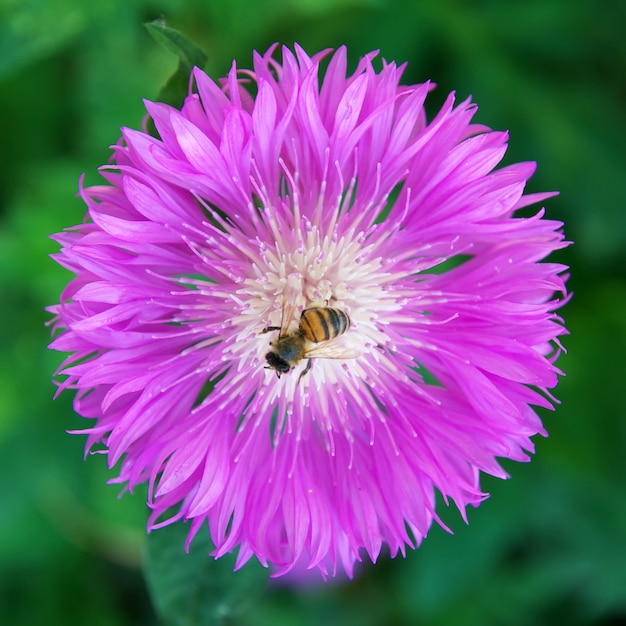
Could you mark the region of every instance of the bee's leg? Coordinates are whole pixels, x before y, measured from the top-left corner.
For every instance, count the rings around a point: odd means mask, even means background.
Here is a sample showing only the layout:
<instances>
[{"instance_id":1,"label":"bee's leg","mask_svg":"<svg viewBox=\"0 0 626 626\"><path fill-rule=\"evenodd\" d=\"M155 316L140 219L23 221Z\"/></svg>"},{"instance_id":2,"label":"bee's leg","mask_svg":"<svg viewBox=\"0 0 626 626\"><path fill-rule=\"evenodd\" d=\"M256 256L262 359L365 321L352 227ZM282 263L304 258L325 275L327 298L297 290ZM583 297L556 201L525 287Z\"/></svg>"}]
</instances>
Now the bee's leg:
<instances>
[{"instance_id":1,"label":"bee's leg","mask_svg":"<svg viewBox=\"0 0 626 626\"><path fill-rule=\"evenodd\" d=\"M301 373L298 379L298 384L302 378L309 372L312 366L312 359L308 359L308 361L307 365L303 371Z\"/></svg>"},{"instance_id":2,"label":"bee's leg","mask_svg":"<svg viewBox=\"0 0 626 626\"><path fill-rule=\"evenodd\" d=\"M261 332L261 334L264 334L273 331L280 331L281 329L280 327L271 326L264 328Z\"/></svg>"},{"instance_id":3,"label":"bee's leg","mask_svg":"<svg viewBox=\"0 0 626 626\"><path fill-rule=\"evenodd\" d=\"M275 370L278 379L279 377L279 380L281 376L281 372L279 370ZM264 369L276 369L272 367L268 365L269 366L265 366Z\"/></svg>"}]
</instances>

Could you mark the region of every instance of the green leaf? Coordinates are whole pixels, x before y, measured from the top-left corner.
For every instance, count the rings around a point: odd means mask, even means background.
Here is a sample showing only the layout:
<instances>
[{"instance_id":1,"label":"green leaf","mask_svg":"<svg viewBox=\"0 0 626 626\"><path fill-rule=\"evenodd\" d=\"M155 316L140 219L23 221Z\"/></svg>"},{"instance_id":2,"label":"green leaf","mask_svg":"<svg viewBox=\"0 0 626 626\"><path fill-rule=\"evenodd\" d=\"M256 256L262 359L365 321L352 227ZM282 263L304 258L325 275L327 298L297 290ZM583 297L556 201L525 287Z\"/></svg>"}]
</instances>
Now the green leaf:
<instances>
[{"instance_id":1,"label":"green leaf","mask_svg":"<svg viewBox=\"0 0 626 626\"><path fill-rule=\"evenodd\" d=\"M203 50L190 41L180 32L167 26L163 20L156 20L145 24L146 28L151 36L167 50L176 55L179 60L178 68L161 90L159 94L159 100L176 107L180 108L188 92L190 74L194 66L204 68L207 61L207 56Z\"/></svg>"},{"instance_id":2,"label":"green leaf","mask_svg":"<svg viewBox=\"0 0 626 626\"><path fill-rule=\"evenodd\" d=\"M233 553L216 560L209 556L214 547L205 528L196 535L187 554L184 547L189 525L178 523L152 532L149 536L144 570L154 605L166 624L173 626L193 626L218 624L247 610L264 589L268 578L268 571L256 562L249 562L237 572L233 572L236 558Z\"/></svg>"}]
</instances>

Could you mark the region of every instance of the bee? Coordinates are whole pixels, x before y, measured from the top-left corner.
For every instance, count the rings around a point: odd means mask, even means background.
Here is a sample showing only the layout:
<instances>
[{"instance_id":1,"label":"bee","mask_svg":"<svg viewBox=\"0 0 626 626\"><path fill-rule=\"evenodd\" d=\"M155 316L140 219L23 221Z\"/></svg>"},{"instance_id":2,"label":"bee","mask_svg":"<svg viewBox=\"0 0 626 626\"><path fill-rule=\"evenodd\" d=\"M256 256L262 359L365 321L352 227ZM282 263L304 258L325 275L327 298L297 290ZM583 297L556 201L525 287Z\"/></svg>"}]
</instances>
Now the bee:
<instances>
[{"instance_id":1,"label":"bee","mask_svg":"<svg viewBox=\"0 0 626 626\"><path fill-rule=\"evenodd\" d=\"M281 327L272 326L265 328L262 332L280 331L278 338L269 345L273 348L265 356L267 363L266 369L274 369L278 377L294 369L301 360L308 359L307 365L300 375L298 381L311 369L313 358L351 358L357 355L344 351L338 351L330 344L333 340L346 332L350 327L350 319L346 313L340 309L329 307L313 307L302 310L298 328L290 333L285 332L288 325L284 315Z\"/></svg>"}]
</instances>

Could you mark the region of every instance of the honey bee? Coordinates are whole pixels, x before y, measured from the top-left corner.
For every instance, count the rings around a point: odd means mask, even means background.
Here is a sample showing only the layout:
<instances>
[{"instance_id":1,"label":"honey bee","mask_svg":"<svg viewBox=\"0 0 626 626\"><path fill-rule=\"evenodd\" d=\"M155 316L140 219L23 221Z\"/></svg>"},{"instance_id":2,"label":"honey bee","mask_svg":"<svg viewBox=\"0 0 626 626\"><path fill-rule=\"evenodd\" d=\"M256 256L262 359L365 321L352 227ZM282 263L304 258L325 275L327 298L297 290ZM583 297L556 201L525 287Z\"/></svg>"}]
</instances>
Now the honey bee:
<instances>
[{"instance_id":1,"label":"honey bee","mask_svg":"<svg viewBox=\"0 0 626 626\"><path fill-rule=\"evenodd\" d=\"M313 307L302 310L298 328L290 333L286 332L288 322L283 314L283 321L281 327L272 326L265 328L262 332L280 331L278 338L270 344L273 349L264 356L268 364L266 368L275 370L278 378L282 375L294 369L301 360L308 359L306 367L299 376L298 381L311 369L313 358L352 358L357 355L343 350L335 350L331 344L332 340L345 333L350 327L350 319L346 313L340 309L328 307Z\"/></svg>"}]
</instances>

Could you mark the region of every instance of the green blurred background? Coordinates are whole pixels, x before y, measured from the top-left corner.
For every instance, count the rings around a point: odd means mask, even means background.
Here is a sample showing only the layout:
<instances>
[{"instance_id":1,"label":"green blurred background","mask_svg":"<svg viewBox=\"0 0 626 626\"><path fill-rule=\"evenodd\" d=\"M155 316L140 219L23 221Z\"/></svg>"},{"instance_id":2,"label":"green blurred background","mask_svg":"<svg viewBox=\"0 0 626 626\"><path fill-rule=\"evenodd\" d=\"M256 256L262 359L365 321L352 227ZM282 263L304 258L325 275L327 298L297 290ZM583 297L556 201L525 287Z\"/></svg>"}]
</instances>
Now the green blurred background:
<instances>
[{"instance_id":1,"label":"green blurred background","mask_svg":"<svg viewBox=\"0 0 626 626\"><path fill-rule=\"evenodd\" d=\"M560 365L567 373L556 392L562 403L555 413L542 414L551 437L537 440L537 453L531 464L506 464L511 481L483 480L492 498L470 513L467 527L455 511L441 510L454 535L435 527L419 550L393 562L383 557L375 567L364 567L357 580L303 588L274 586L240 623L256 625L425 625L626 624L626 426L624 401L626 338L626 2L615 0L456 1L376 0L109 0L0 0L0 276L1 282L0 445L0 623L8 626L157 625L140 570L145 534L144 492L119 499L102 455L83 460L83 438L64 431L85 426L71 410L71 393L52 401L51 375L62 357L47 351L46 305L55 302L69 275L47 258L57 247L47 236L81 220L85 207L74 197L81 172L90 184L98 182L96 168L107 160L121 125L139 127L143 114L141 98L155 98L177 61L149 38L141 23L162 16L206 50L212 75L223 76L234 57L243 68L250 65L252 49L263 50L273 42L300 43L310 52L347 43L353 68L359 56L377 47L388 60L408 61L407 83L431 78L440 85L432 97L431 113L454 88L461 99L471 94L479 105L477 121L512 133L507 161L536 160L540 164L529 191L559 189L562 195L548 202L548 217L564 220L573 246L553 257L572 266L573 299L563 312L571 332Z\"/></svg>"}]
</instances>

